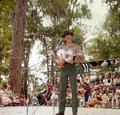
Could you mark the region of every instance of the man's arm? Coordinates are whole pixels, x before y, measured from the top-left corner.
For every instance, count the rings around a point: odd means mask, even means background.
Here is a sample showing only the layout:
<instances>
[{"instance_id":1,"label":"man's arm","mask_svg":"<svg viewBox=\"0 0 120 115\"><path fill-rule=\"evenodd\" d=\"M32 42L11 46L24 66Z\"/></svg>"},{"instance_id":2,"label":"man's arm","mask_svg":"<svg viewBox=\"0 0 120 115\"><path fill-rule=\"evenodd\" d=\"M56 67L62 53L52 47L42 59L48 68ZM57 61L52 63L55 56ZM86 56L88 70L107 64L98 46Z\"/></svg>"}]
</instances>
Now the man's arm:
<instances>
[{"instance_id":1,"label":"man's arm","mask_svg":"<svg viewBox=\"0 0 120 115\"><path fill-rule=\"evenodd\" d=\"M80 46L76 45L76 54L78 54L76 58L78 60L76 61L80 61L84 56L84 53L83 52L80 48Z\"/></svg>"}]
</instances>

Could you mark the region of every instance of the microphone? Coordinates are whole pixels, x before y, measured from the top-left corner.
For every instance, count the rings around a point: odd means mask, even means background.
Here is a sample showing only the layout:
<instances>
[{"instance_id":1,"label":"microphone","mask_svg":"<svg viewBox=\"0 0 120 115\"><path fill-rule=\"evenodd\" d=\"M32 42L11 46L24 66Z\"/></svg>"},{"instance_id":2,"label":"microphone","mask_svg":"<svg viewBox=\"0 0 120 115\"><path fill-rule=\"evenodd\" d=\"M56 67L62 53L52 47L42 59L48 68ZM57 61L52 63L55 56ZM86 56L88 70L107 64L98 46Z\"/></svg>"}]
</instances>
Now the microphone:
<instances>
[{"instance_id":1,"label":"microphone","mask_svg":"<svg viewBox=\"0 0 120 115\"><path fill-rule=\"evenodd\" d=\"M58 39L57 42L57 46L60 46L61 44L62 39Z\"/></svg>"},{"instance_id":2,"label":"microphone","mask_svg":"<svg viewBox=\"0 0 120 115\"><path fill-rule=\"evenodd\" d=\"M63 38L60 38L56 39L56 40L55 44L53 48L55 49L59 48L57 47L60 46L62 43Z\"/></svg>"}]
</instances>

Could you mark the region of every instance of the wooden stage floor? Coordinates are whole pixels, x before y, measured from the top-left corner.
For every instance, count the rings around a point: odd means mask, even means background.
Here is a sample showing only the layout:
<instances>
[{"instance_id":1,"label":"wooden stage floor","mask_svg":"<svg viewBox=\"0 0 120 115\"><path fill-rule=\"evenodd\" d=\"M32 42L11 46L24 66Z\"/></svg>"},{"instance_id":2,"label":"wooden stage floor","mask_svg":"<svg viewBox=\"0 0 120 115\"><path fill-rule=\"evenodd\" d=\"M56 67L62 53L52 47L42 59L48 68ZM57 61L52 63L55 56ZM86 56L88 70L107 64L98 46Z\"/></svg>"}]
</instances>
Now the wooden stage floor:
<instances>
[{"instance_id":1,"label":"wooden stage floor","mask_svg":"<svg viewBox=\"0 0 120 115\"><path fill-rule=\"evenodd\" d=\"M12 107L0 107L0 115L55 115L54 112L57 113L58 111L58 107L52 108L54 107L48 106L29 106L28 108L25 106L16 106ZM78 108L78 115L120 115L120 109L105 109L97 108L99 109L95 108ZM65 114L66 115L72 115L72 108L70 107L66 107Z\"/></svg>"}]
</instances>

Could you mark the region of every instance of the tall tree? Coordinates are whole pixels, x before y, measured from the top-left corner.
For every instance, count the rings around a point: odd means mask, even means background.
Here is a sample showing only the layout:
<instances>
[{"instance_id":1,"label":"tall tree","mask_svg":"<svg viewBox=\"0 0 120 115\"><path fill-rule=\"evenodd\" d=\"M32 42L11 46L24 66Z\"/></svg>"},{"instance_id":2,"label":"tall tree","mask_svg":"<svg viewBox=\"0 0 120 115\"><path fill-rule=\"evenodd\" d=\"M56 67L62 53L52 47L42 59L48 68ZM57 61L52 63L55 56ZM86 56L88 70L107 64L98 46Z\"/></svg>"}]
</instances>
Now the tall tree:
<instances>
[{"instance_id":1,"label":"tall tree","mask_svg":"<svg viewBox=\"0 0 120 115\"><path fill-rule=\"evenodd\" d=\"M42 34L38 32L39 29L42 24L41 25L42 20L41 22L41 16L39 16L39 11L37 10L39 6L39 3L38 5L36 1L34 4L34 1L29 1L27 6L26 25L25 37L24 42L24 49L23 58L24 68L29 68L28 67L29 63L29 57L31 53L31 48L32 48L34 44L36 39L39 39L39 34ZM25 97L27 97L27 91L28 87L27 85L28 77L30 77L29 73L30 74L29 72L28 74L28 69L25 70L27 71L24 71L23 80L22 84L24 84L24 89ZM29 69L31 69L30 67Z\"/></svg>"},{"instance_id":2,"label":"tall tree","mask_svg":"<svg viewBox=\"0 0 120 115\"><path fill-rule=\"evenodd\" d=\"M79 31L75 32L75 30L78 30L74 28L78 28L79 27L75 27L75 23L77 26L79 22L80 25L80 20L81 18L85 18L90 19L91 17L90 9L88 7L87 3L85 2L82 4L80 4L80 1L76 0L61 0L63 1L59 0L54 1L52 0L39 0L39 1L41 4L41 9L43 12L43 16L45 17L46 15L46 18L50 17L52 24L48 27L46 32L45 33L47 37L51 38L51 44L50 44L53 48L53 45L55 42L57 38L61 38L61 36L65 30L69 30L71 28L73 31L73 32L77 33ZM55 65L53 64L53 60L52 58L51 71L51 76L54 74L52 74L54 69L53 67ZM79 40L77 41L80 45L80 41L85 40L83 39L78 38L79 35L74 39ZM80 30L79 32L81 32Z\"/></svg>"},{"instance_id":3,"label":"tall tree","mask_svg":"<svg viewBox=\"0 0 120 115\"><path fill-rule=\"evenodd\" d=\"M16 0L16 8L15 13L14 26L12 38L12 42L10 55L9 62L9 84L10 84L12 89L14 92L15 93L20 93L21 89L21 68L22 68L21 66L23 58L23 52L24 38L25 22L26 9L26 5L27 1L25 0Z\"/></svg>"}]
</instances>

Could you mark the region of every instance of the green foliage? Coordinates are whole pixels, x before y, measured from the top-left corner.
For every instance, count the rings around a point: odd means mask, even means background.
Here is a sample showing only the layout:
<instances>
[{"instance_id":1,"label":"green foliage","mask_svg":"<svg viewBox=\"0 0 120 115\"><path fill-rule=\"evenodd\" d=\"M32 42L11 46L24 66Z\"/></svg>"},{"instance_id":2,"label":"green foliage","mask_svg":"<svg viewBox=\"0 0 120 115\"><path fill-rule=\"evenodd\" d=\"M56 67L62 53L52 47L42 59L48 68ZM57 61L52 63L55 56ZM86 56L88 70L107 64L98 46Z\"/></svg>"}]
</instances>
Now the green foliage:
<instances>
[{"instance_id":1,"label":"green foliage","mask_svg":"<svg viewBox=\"0 0 120 115\"><path fill-rule=\"evenodd\" d=\"M103 26L103 28L107 30L111 36L114 36L114 38L118 36L119 32L120 24L119 19L120 21L120 11L117 11L107 17L105 22Z\"/></svg>"},{"instance_id":2,"label":"green foliage","mask_svg":"<svg viewBox=\"0 0 120 115\"><path fill-rule=\"evenodd\" d=\"M1 0L0 3L0 77L1 75L1 74L8 75L8 66L9 60L8 62L9 58L9 52L11 43L12 35L13 19L15 6L14 2L15 4L15 0Z\"/></svg>"},{"instance_id":3,"label":"green foliage","mask_svg":"<svg viewBox=\"0 0 120 115\"><path fill-rule=\"evenodd\" d=\"M84 26L85 25L82 26L81 24L81 29L79 25L76 26L73 26L75 27L71 29L73 30L70 30L74 32L73 41L75 43L76 43L81 46L83 43L85 39L85 37L84 37L86 33L87 32L82 29ZM87 30L87 29L86 28L86 30Z\"/></svg>"},{"instance_id":4,"label":"green foliage","mask_svg":"<svg viewBox=\"0 0 120 115\"><path fill-rule=\"evenodd\" d=\"M102 27L103 27L103 30L98 33L96 38L93 39L89 41L91 45L87 47L87 50L90 51L96 51L96 54L91 56L90 59L90 61L95 61L104 60L115 59L120 58L120 33L119 35L120 29L120 13L119 8L117 4L120 4L119 3L119 1L115 0L114 1L115 1L118 3L112 7L112 12L107 16L105 21ZM119 67L119 64L117 64L117 66L116 64L114 68L114 65L108 66L107 66L100 68L102 72L111 71L115 71L115 67ZM114 4L113 3L113 0L110 1L106 1L108 2L106 3L110 2L110 4Z\"/></svg>"},{"instance_id":5,"label":"green foliage","mask_svg":"<svg viewBox=\"0 0 120 115\"><path fill-rule=\"evenodd\" d=\"M52 20L54 20L58 21L58 19L60 24L60 20L65 26L65 18L68 18L68 22L69 26L73 25L73 21L74 22L82 18L92 19L91 18L91 13L89 8L88 7L87 3L81 5L80 2L76 2L75 0L55 0L57 1L49 0L39 0L39 1L41 5L41 9L43 12L43 16L48 16L46 17L50 16ZM54 27L54 22L53 25ZM65 31L65 28L64 29Z\"/></svg>"},{"instance_id":6,"label":"green foliage","mask_svg":"<svg viewBox=\"0 0 120 115\"><path fill-rule=\"evenodd\" d=\"M90 9L89 9L87 4L82 4L81 9L82 13L81 16L82 18L91 19L92 17Z\"/></svg>"},{"instance_id":7,"label":"green foliage","mask_svg":"<svg viewBox=\"0 0 120 115\"><path fill-rule=\"evenodd\" d=\"M64 11L63 13L62 6L62 1L60 0L37 0L39 1L41 5L41 9L43 13L43 16L49 15L51 18L52 19L58 19L59 17L63 17Z\"/></svg>"}]
</instances>

